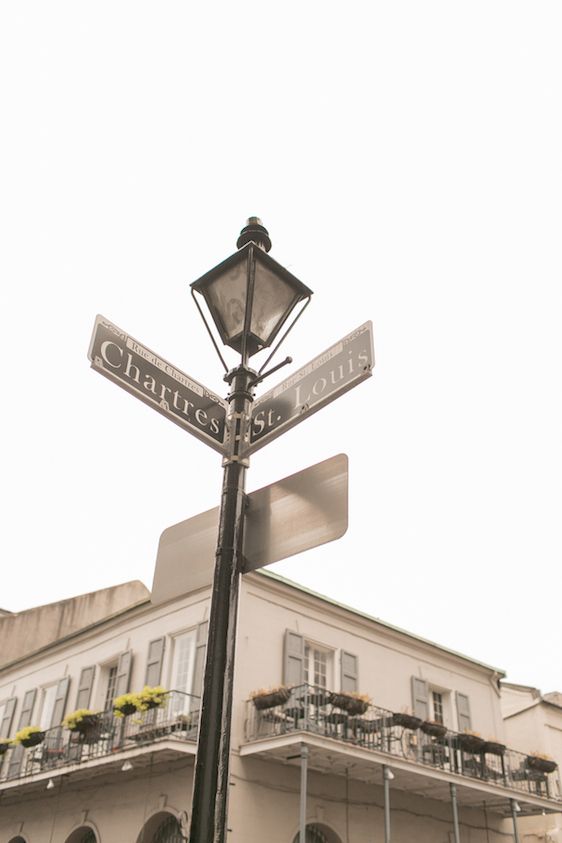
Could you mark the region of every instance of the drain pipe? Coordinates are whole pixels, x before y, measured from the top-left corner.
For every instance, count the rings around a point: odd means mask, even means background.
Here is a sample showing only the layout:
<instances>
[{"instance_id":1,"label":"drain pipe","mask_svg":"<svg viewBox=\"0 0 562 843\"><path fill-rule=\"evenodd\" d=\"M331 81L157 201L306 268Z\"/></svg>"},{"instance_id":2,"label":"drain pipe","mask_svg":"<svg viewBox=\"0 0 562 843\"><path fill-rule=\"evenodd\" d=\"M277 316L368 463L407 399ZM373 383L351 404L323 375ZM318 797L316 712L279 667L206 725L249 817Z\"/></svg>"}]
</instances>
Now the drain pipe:
<instances>
[{"instance_id":1,"label":"drain pipe","mask_svg":"<svg viewBox=\"0 0 562 843\"><path fill-rule=\"evenodd\" d=\"M460 843L460 833L458 812L457 799L457 790L455 784L451 783L450 786L450 790L452 806L454 839L455 843Z\"/></svg>"},{"instance_id":2,"label":"drain pipe","mask_svg":"<svg viewBox=\"0 0 562 843\"><path fill-rule=\"evenodd\" d=\"M390 781L394 779L394 773L385 765L382 766L384 790L384 839L385 843L391 843L391 827L390 804Z\"/></svg>"},{"instance_id":3,"label":"drain pipe","mask_svg":"<svg viewBox=\"0 0 562 843\"><path fill-rule=\"evenodd\" d=\"M517 816L521 809L517 801L513 799L510 799L511 812L512 816L514 835L514 839L515 843L520 843L520 839L518 831Z\"/></svg>"}]
</instances>

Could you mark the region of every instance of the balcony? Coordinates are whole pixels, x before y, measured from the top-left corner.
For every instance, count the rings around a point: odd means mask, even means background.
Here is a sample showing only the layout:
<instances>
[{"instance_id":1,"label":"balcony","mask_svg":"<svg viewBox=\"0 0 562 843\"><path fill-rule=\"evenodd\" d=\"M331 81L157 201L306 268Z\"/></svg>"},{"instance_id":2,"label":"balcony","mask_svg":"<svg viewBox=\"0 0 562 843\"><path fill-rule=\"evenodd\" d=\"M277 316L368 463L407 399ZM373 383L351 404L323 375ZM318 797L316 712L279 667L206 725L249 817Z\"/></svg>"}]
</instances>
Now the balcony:
<instances>
[{"instance_id":1,"label":"balcony","mask_svg":"<svg viewBox=\"0 0 562 843\"><path fill-rule=\"evenodd\" d=\"M166 762L188 755L195 755L200 702L199 698L176 691L170 691L163 706L121 718L115 717L112 709L102 712L95 726L82 733L69 731L60 726L46 730L42 742L32 747L15 746L7 750L0 759L0 790L7 790L57 775L83 773L84 778L101 774L106 775L112 768L120 770L125 760L134 759L135 767L146 764L147 747L150 747L150 755Z\"/></svg>"},{"instance_id":2,"label":"balcony","mask_svg":"<svg viewBox=\"0 0 562 843\"><path fill-rule=\"evenodd\" d=\"M524 814L562 810L562 799L558 770L548 772L541 761L493 742L450 731L442 735L436 734L439 730L427 723L370 704L363 713L346 711L338 702L338 696L323 688L304 685L294 688L287 702L260 710L249 699L245 728L246 743L240 754L244 756L259 755L287 763L295 763L295 747L302 743L309 746L310 768L342 775L349 769L358 780L382 782L382 765L391 766L394 774L393 786L432 798L447 800L450 784L457 784L460 804L471 805L486 803L492 810L507 815L510 809L509 800L516 798Z\"/></svg>"}]
</instances>

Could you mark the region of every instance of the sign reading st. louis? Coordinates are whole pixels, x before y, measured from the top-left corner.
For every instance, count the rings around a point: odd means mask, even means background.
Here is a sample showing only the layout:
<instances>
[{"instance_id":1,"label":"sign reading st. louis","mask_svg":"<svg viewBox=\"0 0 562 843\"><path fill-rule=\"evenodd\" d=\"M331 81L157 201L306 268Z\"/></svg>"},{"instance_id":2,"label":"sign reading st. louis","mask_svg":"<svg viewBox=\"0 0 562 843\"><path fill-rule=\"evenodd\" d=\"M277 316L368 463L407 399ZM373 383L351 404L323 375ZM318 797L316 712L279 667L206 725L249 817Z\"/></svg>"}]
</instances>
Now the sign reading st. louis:
<instances>
[{"instance_id":1,"label":"sign reading st. louis","mask_svg":"<svg viewBox=\"0 0 562 843\"><path fill-rule=\"evenodd\" d=\"M244 455L251 454L353 387L372 375L374 360L372 325L370 321L360 326L290 377L261 397L253 405L248 446L244 450Z\"/></svg>"},{"instance_id":2,"label":"sign reading st. louis","mask_svg":"<svg viewBox=\"0 0 562 843\"><path fill-rule=\"evenodd\" d=\"M131 393L221 453L225 454L227 404L224 400L135 340L102 316L97 315L88 355L93 368Z\"/></svg>"}]
</instances>

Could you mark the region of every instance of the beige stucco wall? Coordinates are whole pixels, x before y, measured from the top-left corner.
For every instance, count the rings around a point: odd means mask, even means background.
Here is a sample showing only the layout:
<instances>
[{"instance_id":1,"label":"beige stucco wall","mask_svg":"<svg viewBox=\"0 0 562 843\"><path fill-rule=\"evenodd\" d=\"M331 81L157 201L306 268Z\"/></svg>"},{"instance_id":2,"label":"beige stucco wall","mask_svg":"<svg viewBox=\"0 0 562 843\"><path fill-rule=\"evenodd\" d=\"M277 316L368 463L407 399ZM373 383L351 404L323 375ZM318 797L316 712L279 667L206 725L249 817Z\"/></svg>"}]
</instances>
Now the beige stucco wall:
<instances>
[{"instance_id":1,"label":"beige stucco wall","mask_svg":"<svg viewBox=\"0 0 562 843\"><path fill-rule=\"evenodd\" d=\"M369 694L375 704L394 711L412 707L411 678L414 674L449 694L445 714L447 725L453 729L458 728L453 693L457 691L469 695L473 728L486 737L503 738L503 721L497 684L493 671L401 632L333 606L328 606L313 596L286 588L281 584L257 577L245 580L240 609L238 655L235 694L239 702L253 689L278 685L283 679L283 645L285 630L290 629L334 651L334 690L338 690L339 676L339 655L343 649L359 656L359 691Z\"/></svg>"},{"instance_id":2,"label":"beige stucco wall","mask_svg":"<svg viewBox=\"0 0 562 843\"><path fill-rule=\"evenodd\" d=\"M562 767L562 707L541 701L540 692L534 688L502 686L502 706L505 716L505 733L508 744L519 751L527 753L540 753L552 757L558 764L559 772ZM553 815L522 818L520 822L524 839L531 841L540 840L562 843L562 813Z\"/></svg>"},{"instance_id":3,"label":"beige stucco wall","mask_svg":"<svg viewBox=\"0 0 562 843\"><path fill-rule=\"evenodd\" d=\"M69 784L23 798L13 797L3 800L0 812L0 843L6 843L17 834L23 834L29 843L64 843L75 828L87 822L96 830L102 843L136 843L146 821L157 812L168 810L176 816L189 808L193 770L191 759L174 764L171 770L145 768L77 784ZM300 770L269 762L233 757L229 818L229 840L233 843L291 843L298 831ZM352 776L345 778L311 772L309 776L307 821L332 830L344 843L380 843L383 839L383 793L380 787L355 781ZM452 822L450 805L391 790L393 842L399 843L451 843ZM460 810L461 840L465 843L498 843L506 838L506 824L480 810Z\"/></svg>"},{"instance_id":4,"label":"beige stucco wall","mask_svg":"<svg viewBox=\"0 0 562 843\"><path fill-rule=\"evenodd\" d=\"M7 664L55 641L148 599L150 595L145 586L139 581L132 581L123 584L21 612L0 617L0 640L2 644L0 652L0 666Z\"/></svg>"}]
</instances>

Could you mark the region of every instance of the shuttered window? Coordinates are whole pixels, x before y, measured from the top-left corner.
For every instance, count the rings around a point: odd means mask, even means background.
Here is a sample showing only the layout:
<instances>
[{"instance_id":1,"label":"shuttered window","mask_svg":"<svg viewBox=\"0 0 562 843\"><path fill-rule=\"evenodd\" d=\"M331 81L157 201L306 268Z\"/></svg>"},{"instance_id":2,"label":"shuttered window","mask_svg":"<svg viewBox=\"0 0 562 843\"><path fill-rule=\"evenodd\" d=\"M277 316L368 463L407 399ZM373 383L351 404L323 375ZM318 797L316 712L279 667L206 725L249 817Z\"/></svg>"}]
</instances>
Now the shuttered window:
<instances>
[{"instance_id":1,"label":"shuttered window","mask_svg":"<svg viewBox=\"0 0 562 843\"><path fill-rule=\"evenodd\" d=\"M32 725L31 721L37 693L37 689L31 689L25 693L19 718L18 723L17 731L29 725ZM21 745L17 745L12 749L8 769L8 778L13 778L18 776L20 771L23 758L24 749Z\"/></svg>"},{"instance_id":2,"label":"shuttered window","mask_svg":"<svg viewBox=\"0 0 562 843\"><path fill-rule=\"evenodd\" d=\"M76 710L81 709L88 709L90 706L91 695L95 672L95 666L88 666L81 670L78 687L75 706Z\"/></svg>"},{"instance_id":3,"label":"shuttered window","mask_svg":"<svg viewBox=\"0 0 562 843\"><path fill-rule=\"evenodd\" d=\"M145 678L145 685L152 687L160 685L163 658L165 645L165 638L161 637L150 642L148 650L147 664Z\"/></svg>"},{"instance_id":4,"label":"shuttered window","mask_svg":"<svg viewBox=\"0 0 562 843\"><path fill-rule=\"evenodd\" d=\"M458 727L458 731L461 732L472 729L469 697L457 691L456 696L457 715Z\"/></svg>"},{"instance_id":5,"label":"shuttered window","mask_svg":"<svg viewBox=\"0 0 562 843\"><path fill-rule=\"evenodd\" d=\"M358 692L358 657L346 651L341 651L341 665L340 688L342 692Z\"/></svg>"},{"instance_id":6,"label":"shuttered window","mask_svg":"<svg viewBox=\"0 0 562 843\"><path fill-rule=\"evenodd\" d=\"M122 652L118 661L114 692L116 697L129 692L130 678L132 667L132 650Z\"/></svg>"},{"instance_id":7,"label":"shuttered window","mask_svg":"<svg viewBox=\"0 0 562 843\"><path fill-rule=\"evenodd\" d=\"M416 676L412 676L411 679L412 703L412 710L414 715L421 718L423 720L427 720L429 717L429 693L427 681L423 680Z\"/></svg>"},{"instance_id":8,"label":"shuttered window","mask_svg":"<svg viewBox=\"0 0 562 843\"><path fill-rule=\"evenodd\" d=\"M11 697L4 701L0 706L0 738L12 738L12 727L13 717L17 701L17 697Z\"/></svg>"},{"instance_id":9,"label":"shuttered window","mask_svg":"<svg viewBox=\"0 0 562 843\"><path fill-rule=\"evenodd\" d=\"M50 722L49 726L48 745L50 750L61 749L64 741L62 723L66 709L68 694L70 683L70 677L63 677L55 687L54 701L52 707Z\"/></svg>"},{"instance_id":10,"label":"shuttered window","mask_svg":"<svg viewBox=\"0 0 562 843\"><path fill-rule=\"evenodd\" d=\"M304 683L304 666L305 644L303 636L288 629L285 631L284 648L284 659L283 680L284 684L292 686L301 685Z\"/></svg>"},{"instance_id":11,"label":"shuttered window","mask_svg":"<svg viewBox=\"0 0 562 843\"><path fill-rule=\"evenodd\" d=\"M191 691L194 697L192 701L192 710L196 710L200 709L200 702L202 694L205 667L208 632L208 622L204 621L198 625L197 629L193 675Z\"/></svg>"}]
</instances>

